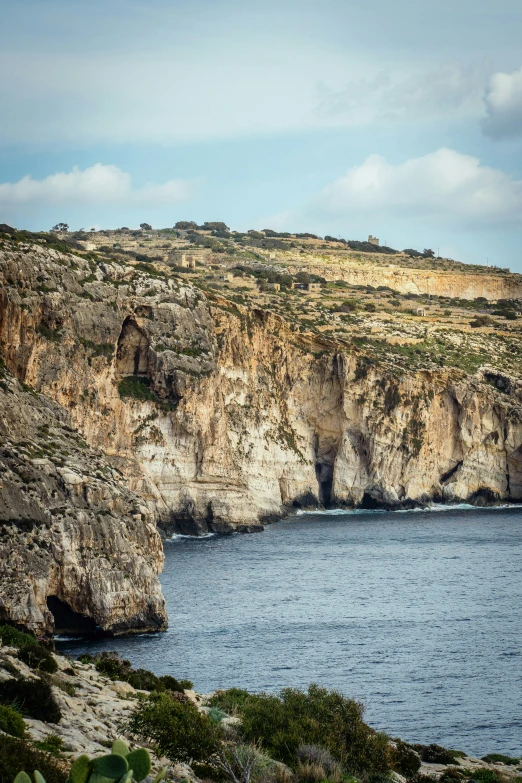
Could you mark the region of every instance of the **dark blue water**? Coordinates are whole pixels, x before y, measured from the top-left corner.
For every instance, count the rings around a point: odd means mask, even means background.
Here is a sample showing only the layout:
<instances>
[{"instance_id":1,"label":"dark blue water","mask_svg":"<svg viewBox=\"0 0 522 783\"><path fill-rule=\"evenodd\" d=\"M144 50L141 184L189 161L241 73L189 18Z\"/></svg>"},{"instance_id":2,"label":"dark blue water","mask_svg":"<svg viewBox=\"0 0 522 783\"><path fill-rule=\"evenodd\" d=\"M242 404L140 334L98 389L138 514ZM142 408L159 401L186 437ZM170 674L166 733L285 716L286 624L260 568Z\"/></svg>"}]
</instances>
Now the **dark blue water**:
<instances>
[{"instance_id":1,"label":"dark blue water","mask_svg":"<svg viewBox=\"0 0 522 783\"><path fill-rule=\"evenodd\" d=\"M492 751L516 754L522 752L522 508L497 510L447 510L443 512L306 514L270 526L263 534L199 539L179 538L166 544L166 565L162 580L171 624L166 634L88 642L69 642L59 646L74 655L83 650L116 649L137 666L192 679L200 692L235 686L256 690L275 690L285 686L306 687L312 680L365 702L367 721L377 728L411 741L435 742L481 755Z\"/></svg>"}]
</instances>

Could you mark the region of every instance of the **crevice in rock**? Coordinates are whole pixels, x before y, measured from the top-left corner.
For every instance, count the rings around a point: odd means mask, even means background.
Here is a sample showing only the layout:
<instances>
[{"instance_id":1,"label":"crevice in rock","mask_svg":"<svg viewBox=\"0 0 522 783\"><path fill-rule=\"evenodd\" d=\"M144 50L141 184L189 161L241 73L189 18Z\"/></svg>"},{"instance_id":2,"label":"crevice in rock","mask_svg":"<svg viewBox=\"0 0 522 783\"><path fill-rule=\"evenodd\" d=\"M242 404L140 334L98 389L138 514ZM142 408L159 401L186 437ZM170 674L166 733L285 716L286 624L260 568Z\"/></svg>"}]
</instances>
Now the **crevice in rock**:
<instances>
[{"instance_id":1,"label":"crevice in rock","mask_svg":"<svg viewBox=\"0 0 522 783\"><path fill-rule=\"evenodd\" d=\"M447 482L458 470L463 464L463 460L460 460L451 468L443 474L441 475L440 479L440 483L443 484Z\"/></svg>"}]
</instances>

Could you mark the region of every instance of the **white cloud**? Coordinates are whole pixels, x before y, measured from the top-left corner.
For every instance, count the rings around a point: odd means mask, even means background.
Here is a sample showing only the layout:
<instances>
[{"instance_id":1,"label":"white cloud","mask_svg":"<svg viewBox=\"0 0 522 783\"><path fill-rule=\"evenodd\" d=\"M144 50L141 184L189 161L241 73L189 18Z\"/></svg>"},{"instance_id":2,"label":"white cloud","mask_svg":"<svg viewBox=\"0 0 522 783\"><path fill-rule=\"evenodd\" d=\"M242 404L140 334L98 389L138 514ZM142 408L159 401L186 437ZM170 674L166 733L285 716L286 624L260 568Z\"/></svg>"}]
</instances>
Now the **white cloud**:
<instances>
[{"instance_id":1,"label":"white cloud","mask_svg":"<svg viewBox=\"0 0 522 783\"><path fill-rule=\"evenodd\" d=\"M502 171L482 165L477 158L442 147L435 152L394 165L379 155L371 155L360 165L353 168L325 188L314 202L307 206L306 212L334 216L355 213L370 213L402 218L424 217L433 220L444 220L445 224L490 225L520 221L522 210L522 181L513 180Z\"/></svg>"},{"instance_id":2,"label":"white cloud","mask_svg":"<svg viewBox=\"0 0 522 783\"><path fill-rule=\"evenodd\" d=\"M119 207L158 207L188 200L194 195L195 189L194 183L180 179L170 180L161 184L149 184L139 188L133 188L130 175L113 165L105 165L98 163L84 170L75 167L71 172L53 174L39 181L27 175L16 182L0 183L0 205L13 209L24 206L33 207L62 205L69 207L89 205L115 205Z\"/></svg>"},{"instance_id":3,"label":"white cloud","mask_svg":"<svg viewBox=\"0 0 522 783\"><path fill-rule=\"evenodd\" d=\"M486 134L493 138L498 139L506 137L522 136L522 68L512 73L495 73L491 78L484 97L484 101L487 115L483 122L483 128Z\"/></svg>"}]
</instances>

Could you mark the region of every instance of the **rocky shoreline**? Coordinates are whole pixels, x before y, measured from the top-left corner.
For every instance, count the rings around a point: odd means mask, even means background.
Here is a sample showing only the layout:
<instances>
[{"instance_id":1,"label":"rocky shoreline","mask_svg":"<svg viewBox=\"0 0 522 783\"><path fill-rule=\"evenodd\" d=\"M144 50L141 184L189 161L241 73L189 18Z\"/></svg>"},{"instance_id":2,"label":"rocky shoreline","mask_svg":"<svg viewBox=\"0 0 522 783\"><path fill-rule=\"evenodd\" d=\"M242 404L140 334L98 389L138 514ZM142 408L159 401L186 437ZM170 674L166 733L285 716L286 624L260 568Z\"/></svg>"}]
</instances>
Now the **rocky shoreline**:
<instances>
[{"instance_id":1,"label":"rocky shoreline","mask_svg":"<svg viewBox=\"0 0 522 783\"><path fill-rule=\"evenodd\" d=\"M59 719L34 718L24 714L25 731L23 742L35 748L44 749L64 770L78 756L85 753L94 757L105 754L113 741L119 738L132 743L136 739L125 730L134 711L160 682L152 673L141 670L135 672L116 656L106 655L91 661L73 660L66 656L49 651L36 663L21 652L22 648L3 643L0 647L0 698L5 684L26 681L37 683L43 679L49 684ZM519 783L522 778L522 761L496 754L480 759L459 751L449 751L437 745L408 745L402 742L418 758L413 775L396 771L389 772L388 783L403 783L407 780L423 783L434 781L471 783ZM155 743L148 743L152 752L154 772L167 765L167 777L173 781L190 780L197 781L202 778L186 763L173 763L167 758L154 754ZM193 704L201 714L205 715L216 707L210 707L212 695L203 695L185 687L183 699ZM137 678L141 688L117 678L118 671L126 672L127 679ZM219 718L234 727L239 718L227 716L223 711ZM10 734L4 723L0 731L0 738ZM47 675L39 667L48 668ZM18 706L24 712L24 703Z\"/></svg>"}]
</instances>

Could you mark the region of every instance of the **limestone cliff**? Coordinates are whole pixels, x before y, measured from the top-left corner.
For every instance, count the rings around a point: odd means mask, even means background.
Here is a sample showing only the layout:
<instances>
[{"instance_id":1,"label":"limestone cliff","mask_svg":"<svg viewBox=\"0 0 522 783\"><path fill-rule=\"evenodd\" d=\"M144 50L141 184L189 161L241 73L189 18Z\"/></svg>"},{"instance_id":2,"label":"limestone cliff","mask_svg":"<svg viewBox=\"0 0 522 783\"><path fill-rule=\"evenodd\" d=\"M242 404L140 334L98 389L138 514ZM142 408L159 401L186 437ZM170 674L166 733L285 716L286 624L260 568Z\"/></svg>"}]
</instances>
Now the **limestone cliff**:
<instances>
[{"instance_id":1,"label":"limestone cliff","mask_svg":"<svg viewBox=\"0 0 522 783\"><path fill-rule=\"evenodd\" d=\"M3 252L0 259L3 276L0 329L6 364L20 380L65 406L90 445L103 450L164 529L193 532L251 530L290 507L321 503L347 506L384 504L393 507L436 500L483 502L522 499L522 387L517 380L486 366L471 375L450 367L413 369L391 356L373 359L363 347L293 330L283 318L264 310L240 307L216 296L210 298L160 267L103 263L29 246Z\"/></svg>"},{"instance_id":2,"label":"limestone cliff","mask_svg":"<svg viewBox=\"0 0 522 783\"><path fill-rule=\"evenodd\" d=\"M58 631L103 631L114 634L131 631L158 630L166 626L166 613L157 576L163 562L161 543L148 508L126 486L118 472L107 463L102 454L89 448L73 427L66 412L48 398L24 388L2 368L0 383L0 559L2 566L0 581L0 620L23 626L37 633L49 634Z\"/></svg>"},{"instance_id":3,"label":"limestone cliff","mask_svg":"<svg viewBox=\"0 0 522 783\"><path fill-rule=\"evenodd\" d=\"M490 274L429 269L407 268L391 261L387 263L373 264L349 261L343 258L331 257L326 265L321 258L316 258L312 271L341 279L353 286L359 285L386 286L401 293L428 294L432 296L458 297L464 299L472 299L483 297L489 300L516 298L522 297L522 277L518 274L511 274L492 269Z\"/></svg>"}]
</instances>

